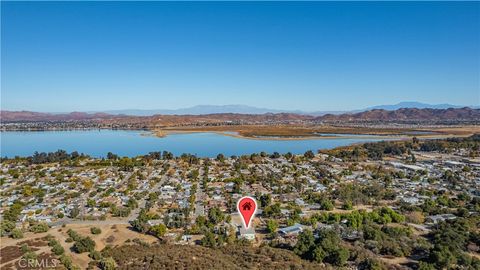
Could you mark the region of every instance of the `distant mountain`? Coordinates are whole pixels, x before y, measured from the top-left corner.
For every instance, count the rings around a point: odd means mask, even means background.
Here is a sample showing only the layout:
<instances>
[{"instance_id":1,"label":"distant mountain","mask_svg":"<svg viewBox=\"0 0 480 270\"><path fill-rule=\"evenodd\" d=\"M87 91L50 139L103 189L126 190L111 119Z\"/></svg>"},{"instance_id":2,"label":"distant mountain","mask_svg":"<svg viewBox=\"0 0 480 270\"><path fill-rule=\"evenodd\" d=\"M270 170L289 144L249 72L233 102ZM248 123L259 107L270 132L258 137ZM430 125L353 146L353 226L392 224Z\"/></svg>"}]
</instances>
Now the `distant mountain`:
<instances>
[{"instance_id":1,"label":"distant mountain","mask_svg":"<svg viewBox=\"0 0 480 270\"><path fill-rule=\"evenodd\" d=\"M254 114L277 113L281 113L300 114L318 116L329 114L340 114L349 112L347 111L317 111L287 110L264 108L237 104L232 105L199 105L191 107L178 109L164 109L142 110L137 109L115 110L101 111L101 112L114 115L118 114L136 116L150 116L158 114L165 115L194 115L217 114L229 113L244 114ZM91 113L95 113L98 111L93 111Z\"/></svg>"},{"instance_id":2,"label":"distant mountain","mask_svg":"<svg viewBox=\"0 0 480 270\"><path fill-rule=\"evenodd\" d=\"M418 102L410 101L406 101L408 102L402 102L392 105L380 105L366 108L365 111L378 109L391 111L393 110L397 110L403 108L411 108L424 109L428 108L433 109L439 109L458 108L462 108L466 106L461 106L449 104L429 104Z\"/></svg>"},{"instance_id":3,"label":"distant mountain","mask_svg":"<svg viewBox=\"0 0 480 270\"><path fill-rule=\"evenodd\" d=\"M449 104L437 104L435 105L417 102L402 102L392 105L381 105L349 111L313 111L291 110L287 110L264 108L237 104L229 105L199 105L191 107L178 109L163 109L143 110L137 109L115 110L102 111L100 112L115 115L150 116L158 114L165 115L194 115L217 114L229 113L244 114L254 114L277 113L288 113L309 115L316 116L320 116L328 114L332 114L336 115L348 113L356 113L369 110L380 109L390 111L405 108L415 108L422 109L426 108L437 109L461 108L466 106L461 106ZM470 108L479 108L478 106ZM97 112L89 112L92 113L99 113Z\"/></svg>"},{"instance_id":4,"label":"distant mountain","mask_svg":"<svg viewBox=\"0 0 480 270\"><path fill-rule=\"evenodd\" d=\"M342 122L349 121L420 121L430 120L432 121L455 120L480 120L480 109L474 109L466 107L462 108L435 109L427 108L420 109L418 108L403 108L391 111L382 109L375 109L367 111L351 114L334 115L332 114L317 117L316 120L323 121L338 121Z\"/></svg>"},{"instance_id":5,"label":"distant mountain","mask_svg":"<svg viewBox=\"0 0 480 270\"><path fill-rule=\"evenodd\" d=\"M385 121L433 120L471 120L478 121L480 118L480 109L465 108L432 109L428 108L421 109L415 108L403 108L391 111L381 109L377 109L355 113L333 114L329 114L318 116L294 113L254 113L250 114L240 113L216 113L200 114L203 110L200 108L197 112L198 114L178 114L174 115L158 114L150 116L117 115L102 113L92 113L76 112L61 114L44 113L24 111L0 111L0 121L5 122L40 121L60 121L83 120L97 120L104 123L114 124L119 123L138 123L162 125L168 126L181 124L214 123L236 122L253 123L266 123L288 121Z\"/></svg>"},{"instance_id":6,"label":"distant mountain","mask_svg":"<svg viewBox=\"0 0 480 270\"><path fill-rule=\"evenodd\" d=\"M260 108L251 106L234 104L235 105L199 105L191 107L171 110L167 109L141 110L136 109L124 110L117 110L101 111L108 114L120 114L138 116L149 116L157 114L168 115L194 115L217 114L227 113L248 114L254 114L277 113L288 113L305 114L305 112L298 110L280 110L276 109Z\"/></svg>"},{"instance_id":7,"label":"distant mountain","mask_svg":"<svg viewBox=\"0 0 480 270\"><path fill-rule=\"evenodd\" d=\"M111 115L104 113L88 113L82 112L60 113L55 113L57 114L49 113L38 112L24 111L0 111L0 120L3 122L28 121L60 121L83 120L108 119L115 118L120 118L125 116L119 115Z\"/></svg>"}]
</instances>

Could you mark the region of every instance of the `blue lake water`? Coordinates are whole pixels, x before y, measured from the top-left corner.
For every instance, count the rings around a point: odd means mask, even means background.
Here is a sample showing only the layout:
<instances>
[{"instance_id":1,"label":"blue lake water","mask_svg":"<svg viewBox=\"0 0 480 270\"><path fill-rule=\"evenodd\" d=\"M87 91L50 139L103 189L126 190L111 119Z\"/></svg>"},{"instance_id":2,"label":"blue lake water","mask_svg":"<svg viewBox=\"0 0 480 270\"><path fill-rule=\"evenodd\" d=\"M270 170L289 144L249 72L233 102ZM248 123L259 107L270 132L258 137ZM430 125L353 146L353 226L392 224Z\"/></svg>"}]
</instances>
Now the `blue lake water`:
<instances>
[{"instance_id":1,"label":"blue lake water","mask_svg":"<svg viewBox=\"0 0 480 270\"><path fill-rule=\"evenodd\" d=\"M215 157L219 152L229 156L256 153L263 151L270 153L277 152L282 153L291 152L295 154L301 154L308 150L328 149L362 142L377 141L383 138L345 138L294 140L258 140L239 138L212 133L171 134L163 138L153 136L141 131L111 130L88 130L86 131L54 131L24 132L0 132L0 153L2 157L29 156L36 152L51 152L60 149L70 152L75 151L97 157L104 157L109 152L124 156L134 156L146 154L153 151L169 151L177 155L184 153L195 154L200 157Z\"/></svg>"}]
</instances>

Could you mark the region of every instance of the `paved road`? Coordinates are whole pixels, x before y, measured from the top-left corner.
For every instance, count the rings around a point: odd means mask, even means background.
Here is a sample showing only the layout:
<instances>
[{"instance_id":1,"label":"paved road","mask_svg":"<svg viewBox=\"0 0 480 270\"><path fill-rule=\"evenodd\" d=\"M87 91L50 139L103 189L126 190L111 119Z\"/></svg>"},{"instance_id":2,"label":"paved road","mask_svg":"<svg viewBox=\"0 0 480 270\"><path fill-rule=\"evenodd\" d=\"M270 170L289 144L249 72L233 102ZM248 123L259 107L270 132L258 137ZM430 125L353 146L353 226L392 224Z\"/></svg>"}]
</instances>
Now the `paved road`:
<instances>
[{"instance_id":1,"label":"paved road","mask_svg":"<svg viewBox=\"0 0 480 270\"><path fill-rule=\"evenodd\" d=\"M204 202L205 193L204 192L204 188L201 179L198 183L197 190L195 196L196 199L195 204L195 208L193 217L192 222L195 222L196 218L201 215L205 215L205 208L203 204ZM204 172L203 168L199 168L199 175L203 176Z\"/></svg>"}]
</instances>

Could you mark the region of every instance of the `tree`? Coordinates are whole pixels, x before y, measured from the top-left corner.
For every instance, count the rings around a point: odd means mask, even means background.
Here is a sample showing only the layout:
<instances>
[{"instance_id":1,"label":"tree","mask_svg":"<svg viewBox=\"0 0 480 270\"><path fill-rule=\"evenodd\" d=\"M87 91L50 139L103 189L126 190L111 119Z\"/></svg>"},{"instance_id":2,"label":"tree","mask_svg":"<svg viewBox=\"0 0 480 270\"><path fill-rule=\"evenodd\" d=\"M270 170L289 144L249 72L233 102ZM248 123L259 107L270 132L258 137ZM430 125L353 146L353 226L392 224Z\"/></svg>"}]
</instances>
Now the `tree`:
<instances>
[{"instance_id":1,"label":"tree","mask_svg":"<svg viewBox=\"0 0 480 270\"><path fill-rule=\"evenodd\" d=\"M370 270L382 270L387 268L385 267L384 267L380 261L371 258L367 258L359 264L359 269ZM428 269L423 269L426 270Z\"/></svg>"},{"instance_id":2,"label":"tree","mask_svg":"<svg viewBox=\"0 0 480 270\"><path fill-rule=\"evenodd\" d=\"M224 155L220 153L221 154L218 154L216 158L218 160L216 161L224 162L225 158L225 156Z\"/></svg>"},{"instance_id":3,"label":"tree","mask_svg":"<svg viewBox=\"0 0 480 270\"><path fill-rule=\"evenodd\" d=\"M294 252L298 255L306 259L311 259L310 253L311 251L315 246L315 239L311 230L304 230L299 234L297 243L294 247Z\"/></svg>"},{"instance_id":4,"label":"tree","mask_svg":"<svg viewBox=\"0 0 480 270\"><path fill-rule=\"evenodd\" d=\"M212 232L208 231L206 231L203 238L201 240L201 245L207 247L215 247L217 245L216 241L215 236Z\"/></svg>"},{"instance_id":5,"label":"tree","mask_svg":"<svg viewBox=\"0 0 480 270\"><path fill-rule=\"evenodd\" d=\"M93 252L92 250L89 254L89 257L96 261L100 260L102 257L101 253L98 251L93 250Z\"/></svg>"},{"instance_id":6,"label":"tree","mask_svg":"<svg viewBox=\"0 0 480 270\"><path fill-rule=\"evenodd\" d=\"M315 155L314 154L312 150L309 150L305 152L304 155L305 158L310 159L314 158Z\"/></svg>"},{"instance_id":7,"label":"tree","mask_svg":"<svg viewBox=\"0 0 480 270\"><path fill-rule=\"evenodd\" d=\"M150 233L159 238L164 236L167 230L167 227L163 224L157 224L159 225L155 225L150 228Z\"/></svg>"},{"instance_id":8,"label":"tree","mask_svg":"<svg viewBox=\"0 0 480 270\"><path fill-rule=\"evenodd\" d=\"M30 231L36 233L40 233L47 232L49 228L49 226L45 223L37 223L29 228Z\"/></svg>"},{"instance_id":9,"label":"tree","mask_svg":"<svg viewBox=\"0 0 480 270\"><path fill-rule=\"evenodd\" d=\"M436 248L431 252L430 256L432 261L436 264L439 269L443 269L456 263L457 262L457 258L454 253L445 246L441 246Z\"/></svg>"},{"instance_id":10,"label":"tree","mask_svg":"<svg viewBox=\"0 0 480 270\"><path fill-rule=\"evenodd\" d=\"M90 230L92 234L100 234L102 232L100 228L96 227L91 227Z\"/></svg>"},{"instance_id":11,"label":"tree","mask_svg":"<svg viewBox=\"0 0 480 270\"><path fill-rule=\"evenodd\" d=\"M90 252L94 250L95 246L95 242L89 237L82 237L74 243L73 248L77 253Z\"/></svg>"},{"instance_id":12,"label":"tree","mask_svg":"<svg viewBox=\"0 0 480 270\"><path fill-rule=\"evenodd\" d=\"M330 211L333 210L334 206L331 200L330 200L326 198L324 198L321 202L320 206L322 210Z\"/></svg>"},{"instance_id":13,"label":"tree","mask_svg":"<svg viewBox=\"0 0 480 270\"><path fill-rule=\"evenodd\" d=\"M15 223L12 221L6 220L2 220L0 224L0 236L3 236L11 232L15 227Z\"/></svg>"},{"instance_id":14,"label":"tree","mask_svg":"<svg viewBox=\"0 0 480 270\"><path fill-rule=\"evenodd\" d=\"M67 256L64 254L60 256L60 262L64 265L66 269L72 269L73 267L73 265L71 257Z\"/></svg>"},{"instance_id":15,"label":"tree","mask_svg":"<svg viewBox=\"0 0 480 270\"><path fill-rule=\"evenodd\" d=\"M6 221L16 222L23 208L23 206L20 202L16 201L16 202L12 204L8 210L3 213L3 219Z\"/></svg>"},{"instance_id":16,"label":"tree","mask_svg":"<svg viewBox=\"0 0 480 270\"><path fill-rule=\"evenodd\" d=\"M108 152L107 155L107 159L112 160L117 160L119 158L118 155L111 153L113 152Z\"/></svg>"},{"instance_id":17,"label":"tree","mask_svg":"<svg viewBox=\"0 0 480 270\"><path fill-rule=\"evenodd\" d=\"M275 152L271 155L271 159L272 158L276 159L281 157L281 155L277 152Z\"/></svg>"},{"instance_id":18,"label":"tree","mask_svg":"<svg viewBox=\"0 0 480 270\"><path fill-rule=\"evenodd\" d=\"M117 265L115 261L112 257L107 257L109 258L103 258L100 262L100 268L103 270L112 270L116 269Z\"/></svg>"},{"instance_id":19,"label":"tree","mask_svg":"<svg viewBox=\"0 0 480 270\"><path fill-rule=\"evenodd\" d=\"M262 208L264 208L268 206L269 204L270 206L271 200L271 194L267 193L260 196L260 204Z\"/></svg>"},{"instance_id":20,"label":"tree","mask_svg":"<svg viewBox=\"0 0 480 270\"><path fill-rule=\"evenodd\" d=\"M139 215L140 216L136 219L132 221L130 221L131 226L137 231L143 233L147 232L149 227L145 218L143 218ZM166 216L168 216L167 214Z\"/></svg>"},{"instance_id":21,"label":"tree","mask_svg":"<svg viewBox=\"0 0 480 270\"><path fill-rule=\"evenodd\" d=\"M80 214L80 210L78 206L76 206L78 205L74 206L70 212L70 216L71 218L75 218Z\"/></svg>"},{"instance_id":22,"label":"tree","mask_svg":"<svg viewBox=\"0 0 480 270\"><path fill-rule=\"evenodd\" d=\"M343 206L343 209L346 210L351 210L353 209L353 205L351 201L346 201Z\"/></svg>"},{"instance_id":23,"label":"tree","mask_svg":"<svg viewBox=\"0 0 480 270\"><path fill-rule=\"evenodd\" d=\"M58 256L63 254L64 253L64 249L59 243L55 243L57 244L53 245L51 250L54 254Z\"/></svg>"},{"instance_id":24,"label":"tree","mask_svg":"<svg viewBox=\"0 0 480 270\"><path fill-rule=\"evenodd\" d=\"M209 221L213 224L217 224L222 221L223 221L224 217L224 215L218 207L214 207L214 208L209 209L208 215Z\"/></svg>"},{"instance_id":25,"label":"tree","mask_svg":"<svg viewBox=\"0 0 480 270\"><path fill-rule=\"evenodd\" d=\"M11 237L15 239L18 239L23 238L23 233L21 229L16 228L12 230L11 233Z\"/></svg>"},{"instance_id":26,"label":"tree","mask_svg":"<svg viewBox=\"0 0 480 270\"><path fill-rule=\"evenodd\" d=\"M313 250L312 259L315 261L320 263L323 262L323 261L327 255L323 248L319 246L318 246Z\"/></svg>"},{"instance_id":27,"label":"tree","mask_svg":"<svg viewBox=\"0 0 480 270\"><path fill-rule=\"evenodd\" d=\"M343 266L346 262L348 259L350 255L348 250L345 248L341 247L336 249L328 256L328 262L333 264L334 265L339 266Z\"/></svg>"},{"instance_id":28,"label":"tree","mask_svg":"<svg viewBox=\"0 0 480 270\"><path fill-rule=\"evenodd\" d=\"M263 210L263 215L266 217L271 217L273 218L281 216L281 210L280 205L279 203L275 203L275 204L265 207L264 212Z\"/></svg>"},{"instance_id":29,"label":"tree","mask_svg":"<svg viewBox=\"0 0 480 270\"><path fill-rule=\"evenodd\" d=\"M277 221L272 219L271 219L267 221L267 230L269 233L273 233L277 230L279 225Z\"/></svg>"}]
</instances>

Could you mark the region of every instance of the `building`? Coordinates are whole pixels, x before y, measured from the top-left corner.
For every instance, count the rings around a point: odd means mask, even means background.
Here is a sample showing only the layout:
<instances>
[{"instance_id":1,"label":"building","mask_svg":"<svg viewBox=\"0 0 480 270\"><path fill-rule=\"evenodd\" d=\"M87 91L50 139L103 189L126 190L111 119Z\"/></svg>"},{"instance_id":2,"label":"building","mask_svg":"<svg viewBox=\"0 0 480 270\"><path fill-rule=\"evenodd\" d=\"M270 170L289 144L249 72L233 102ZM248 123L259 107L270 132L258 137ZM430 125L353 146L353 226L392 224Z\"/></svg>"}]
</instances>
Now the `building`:
<instances>
[{"instance_id":1,"label":"building","mask_svg":"<svg viewBox=\"0 0 480 270\"><path fill-rule=\"evenodd\" d=\"M251 241L255 240L255 231L253 227L249 227L248 229L245 229L244 226L239 226L239 239L246 239Z\"/></svg>"},{"instance_id":2,"label":"building","mask_svg":"<svg viewBox=\"0 0 480 270\"><path fill-rule=\"evenodd\" d=\"M297 223L292 226L286 227L284 228L280 228L279 231L280 234L286 236L297 235L301 232L303 231L303 226L300 224Z\"/></svg>"}]
</instances>

